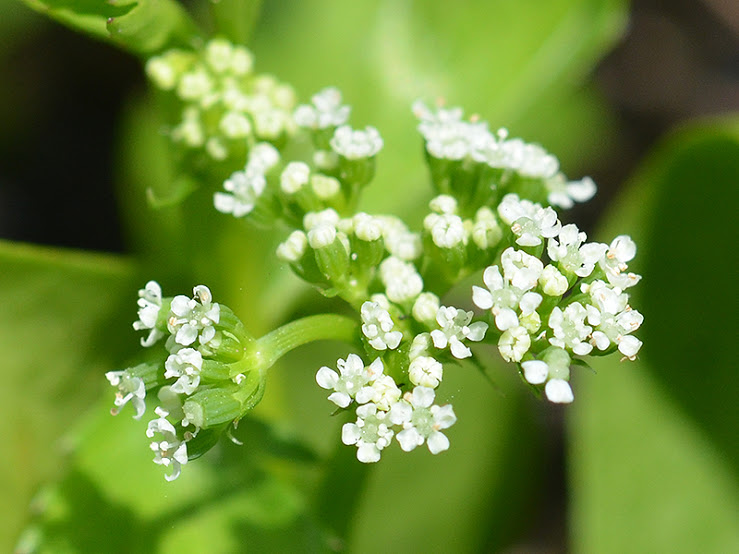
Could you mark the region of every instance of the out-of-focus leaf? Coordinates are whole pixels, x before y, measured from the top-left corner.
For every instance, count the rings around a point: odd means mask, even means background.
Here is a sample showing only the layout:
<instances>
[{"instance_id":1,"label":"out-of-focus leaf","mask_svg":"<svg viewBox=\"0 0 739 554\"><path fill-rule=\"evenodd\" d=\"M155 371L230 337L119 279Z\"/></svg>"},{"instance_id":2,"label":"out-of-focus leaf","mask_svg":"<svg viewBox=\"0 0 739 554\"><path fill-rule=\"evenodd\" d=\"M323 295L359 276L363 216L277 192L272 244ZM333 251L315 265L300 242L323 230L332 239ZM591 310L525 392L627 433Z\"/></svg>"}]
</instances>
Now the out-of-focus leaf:
<instances>
[{"instance_id":1,"label":"out-of-focus leaf","mask_svg":"<svg viewBox=\"0 0 739 554\"><path fill-rule=\"evenodd\" d=\"M164 468L153 463L145 434L146 421L132 421L128 409L114 419L101 404L89 416L78 436L70 462L70 469L58 483L47 487L35 502L36 517L24 534L23 541L30 551L48 553L99 551L103 544L105 552L161 552L204 551L221 552L250 551L320 552L325 549L324 536L306 514L304 495L296 484L300 465L292 463L288 471L271 471L272 447L263 448L265 430L257 426L242 430L243 447L223 442L201 459L184 466L181 478L171 483L164 480Z\"/></svg>"},{"instance_id":2,"label":"out-of-focus leaf","mask_svg":"<svg viewBox=\"0 0 739 554\"><path fill-rule=\"evenodd\" d=\"M219 0L217 1L210 1L210 5L215 31L219 35L224 36L228 39L238 44L248 44L251 35L258 16L260 11L262 0Z\"/></svg>"},{"instance_id":3,"label":"out-of-focus leaf","mask_svg":"<svg viewBox=\"0 0 739 554\"><path fill-rule=\"evenodd\" d=\"M0 350L3 354L3 385L0 389L0 407L5 427L3 453L0 459L0 486L4 500L0 509L0 550L9 551L25 518L29 502L39 484L56 473L68 429L106 384L102 373L122 358L126 343L134 343L121 337L130 337L128 328L135 310L128 296L136 291L132 283L134 272L130 262L114 256L67 251L3 242L0 247Z\"/></svg>"},{"instance_id":4,"label":"out-of-focus leaf","mask_svg":"<svg viewBox=\"0 0 739 554\"><path fill-rule=\"evenodd\" d=\"M737 437L736 366L733 354L736 342L736 316L729 300L736 285L736 264L732 256L736 232L736 184L739 180L739 123L735 120L698 125L682 130L664 143L643 167L605 226L610 233L629 232L636 240L640 250L631 266L645 278L633 291L632 305L644 313L645 321L638 334L645 341L640 362L632 365L611 360L594 364L600 374L583 378L572 422L573 544L579 552L727 552L739 550L739 488L737 484Z\"/></svg>"},{"instance_id":5,"label":"out-of-focus leaf","mask_svg":"<svg viewBox=\"0 0 739 554\"><path fill-rule=\"evenodd\" d=\"M128 50L141 54L152 54L166 47L190 43L198 34L197 28L188 14L176 0L22 0L31 8L52 18L67 26L102 40L110 41Z\"/></svg>"},{"instance_id":6,"label":"out-of-focus leaf","mask_svg":"<svg viewBox=\"0 0 739 554\"><path fill-rule=\"evenodd\" d=\"M542 1L472 0L457 3L385 0L346 2L339 0L314 0L286 3L264 2L263 17L256 30L254 46L260 71L267 70L294 84L303 99L329 84L341 88L347 103L353 106L351 123L358 128L370 124L378 127L386 143L378 158L377 178L366 190L364 205L369 210L407 214L420 204L419 197L428 193L426 170L422 162L421 141L415 132L416 122L410 111L411 102L420 97L431 103L440 96L491 122L491 126L507 126L515 132L518 123L526 119L524 139L537 140L536 130L543 127L560 128L589 130L571 111L557 109L561 105L574 105L566 98L581 87L583 77L616 40L625 26L628 3L622 0L566 0ZM549 132L545 146L556 154L560 145L556 133ZM388 206L388 194L392 194L393 206Z\"/></svg>"}]
</instances>

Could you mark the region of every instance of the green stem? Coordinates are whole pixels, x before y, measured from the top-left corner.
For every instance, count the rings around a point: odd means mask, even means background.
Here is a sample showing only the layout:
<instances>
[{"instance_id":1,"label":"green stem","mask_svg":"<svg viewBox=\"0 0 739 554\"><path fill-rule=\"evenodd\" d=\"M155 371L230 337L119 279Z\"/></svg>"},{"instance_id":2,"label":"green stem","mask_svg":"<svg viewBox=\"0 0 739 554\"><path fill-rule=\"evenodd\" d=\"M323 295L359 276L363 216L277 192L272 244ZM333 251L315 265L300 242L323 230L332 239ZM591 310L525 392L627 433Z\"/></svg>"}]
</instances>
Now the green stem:
<instances>
[{"instance_id":1,"label":"green stem","mask_svg":"<svg viewBox=\"0 0 739 554\"><path fill-rule=\"evenodd\" d=\"M271 332L257 340L250 358L250 362L265 370L273 365L280 358L297 347L318 340L334 340L352 343L356 340L358 323L349 317L333 314L324 314L320 315L310 316L289 323Z\"/></svg>"}]
</instances>

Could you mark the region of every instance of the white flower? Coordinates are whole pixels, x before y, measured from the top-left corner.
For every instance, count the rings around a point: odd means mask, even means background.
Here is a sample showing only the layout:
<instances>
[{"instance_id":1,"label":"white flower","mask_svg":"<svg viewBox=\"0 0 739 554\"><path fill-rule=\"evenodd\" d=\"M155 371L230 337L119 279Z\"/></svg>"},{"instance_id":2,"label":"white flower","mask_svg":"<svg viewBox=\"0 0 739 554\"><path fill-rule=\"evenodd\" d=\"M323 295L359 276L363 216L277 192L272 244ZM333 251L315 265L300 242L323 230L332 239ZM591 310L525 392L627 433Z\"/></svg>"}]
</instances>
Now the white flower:
<instances>
[{"instance_id":1,"label":"white flower","mask_svg":"<svg viewBox=\"0 0 739 554\"><path fill-rule=\"evenodd\" d=\"M442 379L443 375L443 368L442 364L432 357L424 356L419 356L411 360L408 370L409 379L413 384L434 389L438 386Z\"/></svg>"},{"instance_id":2,"label":"white flower","mask_svg":"<svg viewBox=\"0 0 739 554\"><path fill-rule=\"evenodd\" d=\"M138 291L139 300L137 302L139 307L138 312L138 320L132 324L135 330L141 330L150 329L148 337L141 339L142 346L147 347L152 345L165 335L156 325L162 305L162 293L160 285L153 280L146 283L145 288Z\"/></svg>"},{"instance_id":3,"label":"white flower","mask_svg":"<svg viewBox=\"0 0 739 554\"><path fill-rule=\"evenodd\" d=\"M371 126L366 127L364 131L360 130L354 130L346 124L338 127L330 141L331 148L340 155L348 159L358 159L374 157L383 147L383 141L377 129Z\"/></svg>"},{"instance_id":4,"label":"white flower","mask_svg":"<svg viewBox=\"0 0 739 554\"><path fill-rule=\"evenodd\" d=\"M456 422L456 417L451 405L442 406L433 405L435 394L433 389L421 386L416 386L413 391L405 394L404 399L393 405L389 413L389 419L394 425L403 425L403 430L398 433L396 437L402 449L407 452L426 442L431 453L437 454L448 449L450 444L448 439L440 430L448 428Z\"/></svg>"},{"instance_id":5,"label":"white flower","mask_svg":"<svg viewBox=\"0 0 739 554\"><path fill-rule=\"evenodd\" d=\"M188 459L186 443L178 438L175 428L165 417L169 414L160 408L156 408L156 412L159 418L149 422L146 433L147 437L153 438L156 433L160 433L163 437L161 441L154 441L150 443L151 450L155 452L154 462L159 465L163 465L166 467L172 466L172 473L164 476L167 481L171 481L179 477L181 470L181 466L187 463Z\"/></svg>"},{"instance_id":6,"label":"white flower","mask_svg":"<svg viewBox=\"0 0 739 554\"><path fill-rule=\"evenodd\" d=\"M256 143L250 150L248 160L247 169L253 169L264 174L278 164L280 159L279 151L271 144L267 142Z\"/></svg>"},{"instance_id":7,"label":"white flower","mask_svg":"<svg viewBox=\"0 0 739 554\"><path fill-rule=\"evenodd\" d=\"M358 404L362 404L373 403L378 409L386 411L389 410L391 405L398 401L402 393L393 379L390 375L379 374L366 386L359 390L356 396L356 400ZM378 367L383 364L377 363ZM379 357L376 361L379 362Z\"/></svg>"},{"instance_id":8,"label":"white flower","mask_svg":"<svg viewBox=\"0 0 739 554\"><path fill-rule=\"evenodd\" d=\"M457 200L452 196L443 194L435 197L429 202L429 208L434 212L438 214L455 214L458 206Z\"/></svg>"},{"instance_id":9,"label":"white flower","mask_svg":"<svg viewBox=\"0 0 739 554\"><path fill-rule=\"evenodd\" d=\"M473 241L480 249L485 250L498 244L502 237L502 231L498 223L495 215L490 208L484 206L477 211L474 223L471 230L471 236Z\"/></svg>"},{"instance_id":10,"label":"white flower","mask_svg":"<svg viewBox=\"0 0 739 554\"><path fill-rule=\"evenodd\" d=\"M346 408L356 396L360 390L378 378L382 373L384 368L381 359L377 358L370 366L365 367L363 362L357 354L350 354L346 360L340 358L337 363L339 373L325 366L321 367L316 374L316 380L319 386L325 389L335 391L327 398L341 408Z\"/></svg>"},{"instance_id":11,"label":"white flower","mask_svg":"<svg viewBox=\"0 0 739 554\"><path fill-rule=\"evenodd\" d=\"M122 407L130 401L137 413L133 416L136 419L140 419L145 411L145 397L146 391L144 382L141 378L133 376L126 370L120 371L109 371L105 375L111 385L118 388L115 397L114 403L116 407L111 410L111 415L117 415Z\"/></svg>"},{"instance_id":12,"label":"white flower","mask_svg":"<svg viewBox=\"0 0 739 554\"><path fill-rule=\"evenodd\" d=\"M377 350L395 349L399 345L403 335L400 331L393 331L394 323L388 311L375 302L365 301L361 307L362 331L371 346Z\"/></svg>"},{"instance_id":13,"label":"white flower","mask_svg":"<svg viewBox=\"0 0 739 554\"><path fill-rule=\"evenodd\" d=\"M545 386L545 393L548 399L549 400L554 403L570 403L575 399L568 381L561 379L550 379Z\"/></svg>"},{"instance_id":14,"label":"white flower","mask_svg":"<svg viewBox=\"0 0 739 554\"><path fill-rule=\"evenodd\" d=\"M321 224L329 224L335 226L339 224L340 218L339 214L333 208L328 208L318 212L307 212L303 219L303 226L307 232Z\"/></svg>"},{"instance_id":15,"label":"white flower","mask_svg":"<svg viewBox=\"0 0 739 554\"><path fill-rule=\"evenodd\" d=\"M625 289L636 284L642 277L633 273L625 273L627 267L627 262L631 261L635 256L636 252L636 246L633 240L624 234L615 238L611 243L604 255L599 259L599 264L605 273L607 279L610 284L621 289Z\"/></svg>"},{"instance_id":16,"label":"white flower","mask_svg":"<svg viewBox=\"0 0 739 554\"><path fill-rule=\"evenodd\" d=\"M411 232L402 220L393 216L377 216L382 221L383 229L383 236L386 248L391 255L401 260L408 261L418 258L422 252L421 238L419 234Z\"/></svg>"},{"instance_id":17,"label":"white flower","mask_svg":"<svg viewBox=\"0 0 739 554\"><path fill-rule=\"evenodd\" d=\"M592 345L586 342L593 328L585 324L585 320L587 316L587 310L578 302L574 302L566 307L564 311L557 307L553 308L548 323L554 334L549 340L550 344L562 348L569 347L573 353L580 355L588 355L592 350Z\"/></svg>"},{"instance_id":18,"label":"white flower","mask_svg":"<svg viewBox=\"0 0 739 554\"><path fill-rule=\"evenodd\" d=\"M440 248L453 248L467 243L468 235L462 219L457 215L445 213L444 214L430 213L424 220L424 226L431 236L434 244Z\"/></svg>"},{"instance_id":19,"label":"white flower","mask_svg":"<svg viewBox=\"0 0 739 554\"><path fill-rule=\"evenodd\" d=\"M322 90L312 97L312 105L301 105L295 110L294 117L295 123L301 127L313 129L324 129L330 127L336 127L343 124L348 120L350 113L350 106L341 105L342 97L340 91L334 87L330 87Z\"/></svg>"},{"instance_id":20,"label":"white flower","mask_svg":"<svg viewBox=\"0 0 739 554\"><path fill-rule=\"evenodd\" d=\"M382 237L383 227L382 220L374 216L372 216L363 212L359 212L352 217L353 228L355 236L361 240L370 242L373 241L378 240Z\"/></svg>"},{"instance_id":21,"label":"white flower","mask_svg":"<svg viewBox=\"0 0 739 554\"><path fill-rule=\"evenodd\" d=\"M413 300L423 291L423 280L412 263L406 262L391 255L380 264L380 278L386 288L386 296L393 302L401 303Z\"/></svg>"},{"instance_id":22,"label":"white flower","mask_svg":"<svg viewBox=\"0 0 739 554\"><path fill-rule=\"evenodd\" d=\"M390 444L394 433L387 425L387 412L377 410L377 406L371 403L357 407L357 423L347 423L342 428L342 442L347 445L357 445L357 458L361 463L373 463L380 460L382 450Z\"/></svg>"},{"instance_id":23,"label":"white flower","mask_svg":"<svg viewBox=\"0 0 739 554\"><path fill-rule=\"evenodd\" d=\"M548 240L547 252L551 260L557 263L560 269L570 274L574 274L580 277L586 277L591 274L596 264L605 253L607 246L600 243L586 243L587 236L573 224L568 224L561 229L558 237L553 237Z\"/></svg>"},{"instance_id":24,"label":"white flower","mask_svg":"<svg viewBox=\"0 0 739 554\"><path fill-rule=\"evenodd\" d=\"M466 339L478 342L484 338L488 325L483 322L470 323L474 314L471 310L469 312L452 307L441 306L437 313L436 320L441 329L431 331L431 338L436 348L443 349L449 346L452 355L460 360L472 356L471 350L461 342Z\"/></svg>"},{"instance_id":25,"label":"white flower","mask_svg":"<svg viewBox=\"0 0 739 554\"><path fill-rule=\"evenodd\" d=\"M561 228L561 224L556 213L551 207L543 208L539 207L532 217L522 217L516 220L511 226L512 231L517 237L515 242L521 246L533 247L542 244L542 239L551 238L557 236Z\"/></svg>"},{"instance_id":26,"label":"white flower","mask_svg":"<svg viewBox=\"0 0 739 554\"><path fill-rule=\"evenodd\" d=\"M498 342L498 348L500 353L504 360L511 362L520 362L523 357L528 351L531 345L531 338L527 329L522 326L515 326L506 330L501 336Z\"/></svg>"},{"instance_id":27,"label":"white flower","mask_svg":"<svg viewBox=\"0 0 739 554\"><path fill-rule=\"evenodd\" d=\"M281 260L291 263L298 262L304 254L308 243L308 239L304 232L297 230L292 232L286 240L278 246L276 253Z\"/></svg>"},{"instance_id":28,"label":"white flower","mask_svg":"<svg viewBox=\"0 0 739 554\"><path fill-rule=\"evenodd\" d=\"M575 202L581 203L589 200L595 195L597 188L594 182L590 177L586 177L578 181L569 181L560 173L553 178L546 181L546 187L549 192L546 200L551 204L558 207L566 209L572 208Z\"/></svg>"},{"instance_id":29,"label":"white flower","mask_svg":"<svg viewBox=\"0 0 739 554\"><path fill-rule=\"evenodd\" d=\"M521 218L526 218L533 219L537 211L541 209L541 205L526 199L521 199L516 193L509 193L503 197L497 208L498 214L503 222L510 226L516 221Z\"/></svg>"},{"instance_id":30,"label":"white flower","mask_svg":"<svg viewBox=\"0 0 739 554\"><path fill-rule=\"evenodd\" d=\"M506 279L515 287L524 291L528 291L534 288L543 271L543 263L537 258L522 251L516 250L511 247L505 250L501 256L501 263Z\"/></svg>"},{"instance_id":31,"label":"white flower","mask_svg":"<svg viewBox=\"0 0 739 554\"><path fill-rule=\"evenodd\" d=\"M321 249L333 244L337 236L337 231L335 225L328 223L322 223L310 229L307 234L307 240L312 249Z\"/></svg>"},{"instance_id":32,"label":"white flower","mask_svg":"<svg viewBox=\"0 0 739 554\"><path fill-rule=\"evenodd\" d=\"M171 385L171 391L181 394L190 395L197 389L200 382L200 372L202 369L203 360L202 355L199 351L191 348L184 348L175 353L170 355L165 362L165 378L177 378L177 381Z\"/></svg>"},{"instance_id":33,"label":"white flower","mask_svg":"<svg viewBox=\"0 0 739 554\"><path fill-rule=\"evenodd\" d=\"M418 321L424 323L430 323L435 321L440 305L440 301L437 295L430 292L422 292L416 299L412 308L412 316Z\"/></svg>"},{"instance_id":34,"label":"white flower","mask_svg":"<svg viewBox=\"0 0 739 554\"><path fill-rule=\"evenodd\" d=\"M289 163L282 172L281 177L281 188L283 192L290 195L294 194L300 190L305 185L309 182L310 174L310 169L308 165L302 162L296 161Z\"/></svg>"},{"instance_id":35,"label":"white flower","mask_svg":"<svg viewBox=\"0 0 739 554\"><path fill-rule=\"evenodd\" d=\"M246 170L233 173L222 185L228 193L218 192L214 193L214 206L219 212L233 214L235 218L247 215L253 211L258 200L266 188L266 180L262 171L247 166Z\"/></svg>"},{"instance_id":36,"label":"white flower","mask_svg":"<svg viewBox=\"0 0 739 554\"><path fill-rule=\"evenodd\" d=\"M532 384L541 384L545 382L549 374L549 368L547 363L542 360L529 360L521 363L521 365L526 381Z\"/></svg>"},{"instance_id":37,"label":"white flower","mask_svg":"<svg viewBox=\"0 0 739 554\"><path fill-rule=\"evenodd\" d=\"M567 279L554 265L548 264L543 270L539 280L543 292L550 296L562 296L569 288L569 284Z\"/></svg>"},{"instance_id":38,"label":"white flower","mask_svg":"<svg viewBox=\"0 0 739 554\"><path fill-rule=\"evenodd\" d=\"M500 274L499 266L490 266L483 272L483 280L487 290L473 285L473 303L481 309L490 309L495 318L496 327L503 332L519 325L519 318L517 312L520 308L521 315L528 316L533 315L543 299L538 293L524 291L514 286Z\"/></svg>"},{"instance_id":39,"label":"white flower","mask_svg":"<svg viewBox=\"0 0 739 554\"><path fill-rule=\"evenodd\" d=\"M199 339L200 344L205 345L211 341L216 334L215 325L220 321L220 305L212 302L212 296L210 290L205 285L199 285L193 288L194 297L191 299L183 295L179 295L173 298L170 307L170 316L167 323L168 329L173 336L176 343L183 346L189 346Z\"/></svg>"}]
</instances>

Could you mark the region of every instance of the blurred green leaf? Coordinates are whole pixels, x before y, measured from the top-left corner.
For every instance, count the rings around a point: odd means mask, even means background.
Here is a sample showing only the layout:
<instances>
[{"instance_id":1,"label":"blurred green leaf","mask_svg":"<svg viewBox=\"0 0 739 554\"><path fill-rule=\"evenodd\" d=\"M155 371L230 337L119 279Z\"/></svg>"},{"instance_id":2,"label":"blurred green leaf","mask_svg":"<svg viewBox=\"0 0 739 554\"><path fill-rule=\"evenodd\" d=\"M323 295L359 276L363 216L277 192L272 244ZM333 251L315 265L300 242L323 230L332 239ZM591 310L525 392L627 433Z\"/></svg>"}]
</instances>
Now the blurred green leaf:
<instances>
[{"instance_id":1,"label":"blurred green leaf","mask_svg":"<svg viewBox=\"0 0 739 554\"><path fill-rule=\"evenodd\" d=\"M632 305L644 313L645 322L639 334L645 342L638 364L599 360L597 376L583 376L572 421L573 542L579 552L729 552L739 550L739 489L737 485L737 438L736 365L732 354L736 343L736 315L727 303L736 285L736 265L733 259L737 183L739 179L739 121L731 120L696 124L677 133L661 145L637 175L605 227L612 233L629 232L640 247L633 266L645 278L634 290Z\"/></svg>"},{"instance_id":2,"label":"blurred green leaf","mask_svg":"<svg viewBox=\"0 0 739 554\"><path fill-rule=\"evenodd\" d=\"M57 473L67 430L104 387L103 371L120 362L130 337L128 327L135 310L129 309L134 271L130 262L114 256L57 250L22 244L0 242L0 347L3 357L4 384L0 389L0 399L5 427L3 455L0 459L0 485L4 498L1 509L0 550L9 551L26 515L29 502L39 484ZM120 311L125 298L126 312Z\"/></svg>"},{"instance_id":3,"label":"blurred green leaf","mask_svg":"<svg viewBox=\"0 0 739 554\"><path fill-rule=\"evenodd\" d=\"M248 44L255 24L259 14L262 0L220 0L209 2L216 34L224 37L237 44Z\"/></svg>"},{"instance_id":4,"label":"blurred green leaf","mask_svg":"<svg viewBox=\"0 0 739 554\"><path fill-rule=\"evenodd\" d=\"M198 34L197 28L184 8L175 0L23 0L29 7L54 19L67 26L102 40L106 40L139 54L151 54L167 47L190 43Z\"/></svg>"},{"instance_id":5,"label":"blurred green leaf","mask_svg":"<svg viewBox=\"0 0 739 554\"><path fill-rule=\"evenodd\" d=\"M262 19L256 29L254 46L260 71L267 70L294 84L303 100L326 85L338 86L353 109L351 123L358 128L368 124L378 127L386 143L378 158L378 176L365 192L364 209L401 214L416 213L421 195L429 195L420 139L415 133L416 122L409 107L417 97L433 103L440 96L491 122L491 126L507 126L516 134L518 126L529 134L523 138L537 140L540 129L546 131L544 146L558 155L560 149L585 142L591 146L593 127L603 128L602 108L594 109L592 96L574 103L571 98L591 68L617 40L626 24L628 2L621 0L525 0L513 2L505 0L470 0L455 3L385 0L346 2L339 0L313 0L288 3L264 2ZM581 151L574 159L593 150ZM581 121L584 109L587 123ZM388 206L388 194L394 201Z\"/></svg>"}]
</instances>

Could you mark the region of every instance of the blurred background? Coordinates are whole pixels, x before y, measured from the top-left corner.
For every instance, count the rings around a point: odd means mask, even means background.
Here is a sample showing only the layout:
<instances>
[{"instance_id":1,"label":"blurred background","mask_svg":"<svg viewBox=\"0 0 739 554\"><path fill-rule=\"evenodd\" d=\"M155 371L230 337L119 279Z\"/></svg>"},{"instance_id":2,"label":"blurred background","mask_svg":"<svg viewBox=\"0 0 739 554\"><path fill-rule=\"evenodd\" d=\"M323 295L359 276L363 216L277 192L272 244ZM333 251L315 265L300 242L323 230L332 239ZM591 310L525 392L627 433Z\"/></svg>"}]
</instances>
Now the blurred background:
<instances>
[{"instance_id":1,"label":"blurred background","mask_svg":"<svg viewBox=\"0 0 739 554\"><path fill-rule=\"evenodd\" d=\"M616 360L595 366L600 375L583 377L573 410L547 405L520 394L521 384L497 374L507 400L498 408L496 392L485 388L459 409L474 421L460 419L459 455L440 464L414 455L409 463L391 454L371 480L359 511L365 515L405 482L411 497L393 511L426 510L426 502L448 502L444 517L457 509L455 527L473 537L464 543L434 518L411 512L404 525L384 522L391 551L530 552L725 552L737 545L736 362L728 349L736 340L736 320L709 291L733 289L736 273L727 261L712 269L718 276L681 272L686 249L695 256L687 261L708 269L735 232L736 197L728 187L737 180L736 136L727 131L679 134L697 121L717 121L739 110L739 4L730 0L638 0L634 2L552 2L545 11L535 2L464 2L452 17L445 2L370 2L352 8L331 0L278 2L265 0L253 42L258 68L295 85L302 100L325 85L338 85L354 108L353 123L376 125L387 139L376 188L367 190L365 210L417 213L424 174L407 99L422 95L430 102L442 94L449 101L557 154L568 177L592 176L599 187L598 197L566 216L603 241L623 232L645 241L638 270L647 276L635 305L646 314L644 362L626 368ZM138 109L147 88L139 62L133 56L62 27L13 0L0 1L0 239L132 255L142 247L132 225L143 218L122 200L122 143L132 135L131 113ZM319 391L307 401L275 385L299 419L312 410L327 415ZM370 551L378 520L351 522L356 552ZM419 494L429 476L448 482L449 497ZM329 437L318 428L307 433L310 445L324 452L337 435ZM474 417L490 417L492 432L486 440L475 436ZM688 308L675 291L690 297L703 288L710 311L700 304ZM695 235L684 229L684 222L713 224L713 234ZM398 181L410 183L388 208L387 194ZM315 350L304 358L327 364L334 354ZM425 543L408 530L439 527ZM459 394L482 381L460 376ZM100 493L103 507L120 491ZM141 529L130 513L123 528ZM519 41L516 24L533 30ZM690 454L685 456L673 445L682 443ZM173 544L188 544L186 532ZM573 35L593 33L581 43ZM39 484L32 478L23 495ZM444 551L445 539L458 546ZM727 347L708 347L723 339ZM294 377L306 370L285 370ZM146 449L140 440L129 448ZM548 40L537 43L539 30Z\"/></svg>"}]
</instances>

